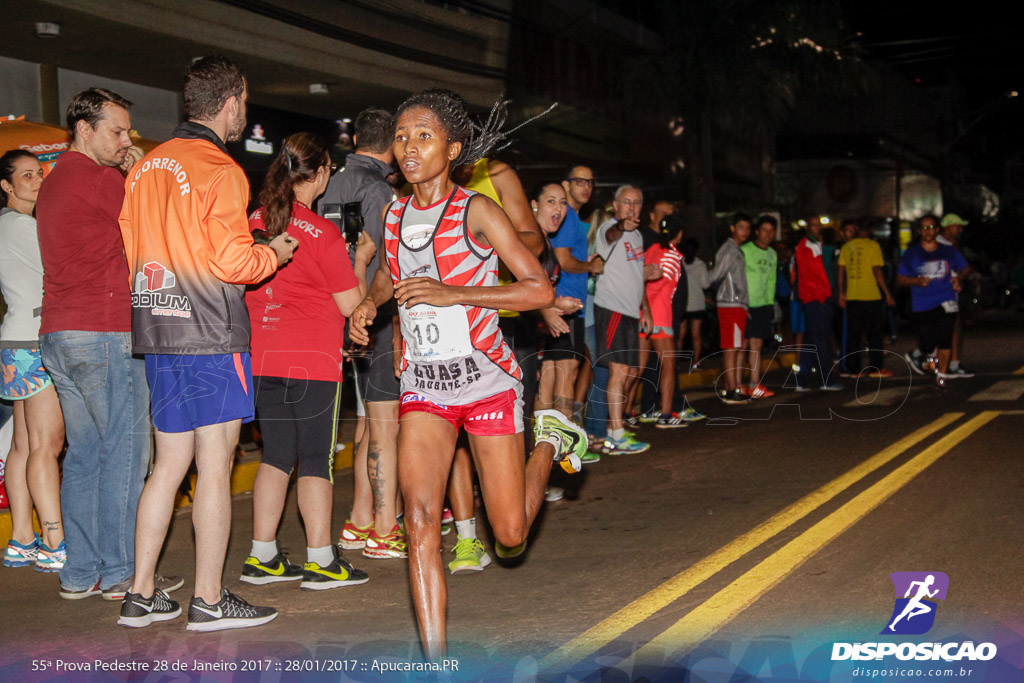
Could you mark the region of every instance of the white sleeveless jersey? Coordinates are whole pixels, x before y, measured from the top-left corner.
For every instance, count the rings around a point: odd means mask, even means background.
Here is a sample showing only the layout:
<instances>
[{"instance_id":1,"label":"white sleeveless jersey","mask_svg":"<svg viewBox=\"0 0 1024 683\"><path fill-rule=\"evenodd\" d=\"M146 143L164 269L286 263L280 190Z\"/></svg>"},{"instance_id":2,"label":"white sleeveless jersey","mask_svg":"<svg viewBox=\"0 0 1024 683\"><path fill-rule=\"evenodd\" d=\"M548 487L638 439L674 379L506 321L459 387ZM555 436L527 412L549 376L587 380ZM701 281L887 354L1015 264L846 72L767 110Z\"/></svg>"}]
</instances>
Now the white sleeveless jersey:
<instances>
[{"instance_id":1,"label":"white sleeveless jersey","mask_svg":"<svg viewBox=\"0 0 1024 683\"><path fill-rule=\"evenodd\" d=\"M497 310L471 306L456 305L445 307L420 304L410 308L399 306L403 341L402 392L417 394L442 405L463 405L485 399L518 386L521 379L521 371L512 351L499 331ZM474 242L466 225L466 215L473 192L457 186L439 211L434 207L420 209L411 204L412 196L391 203L384 226L385 257L394 283L410 277L430 277L452 286L498 286L498 259L493 250Z\"/></svg>"}]
</instances>

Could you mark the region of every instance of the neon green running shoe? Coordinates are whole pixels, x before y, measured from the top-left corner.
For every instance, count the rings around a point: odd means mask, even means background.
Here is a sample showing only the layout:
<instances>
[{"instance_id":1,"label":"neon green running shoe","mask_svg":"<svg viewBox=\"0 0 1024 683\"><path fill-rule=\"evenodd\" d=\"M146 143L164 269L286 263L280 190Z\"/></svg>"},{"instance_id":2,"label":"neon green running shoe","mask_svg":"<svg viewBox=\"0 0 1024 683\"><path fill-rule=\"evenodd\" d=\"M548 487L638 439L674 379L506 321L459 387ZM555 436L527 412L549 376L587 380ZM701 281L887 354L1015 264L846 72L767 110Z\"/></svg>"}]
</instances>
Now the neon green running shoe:
<instances>
[{"instance_id":1,"label":"neon green running shoe","mask_svg":"<svg viewBox=\"0 0 1024 683\"><path fill-rule=\"evenodd\" d=\"M515 558L521 555L525 552L527 545L526 541L516 546L512 547L505 546L499 542L495 540L495 552L497 556L503 559Z\"/></svg>"},{"instance_id":2,"label":"neon green running shoe","mask_svg":"<svg viewBox=\"0 0 1024 683\"><path fill-rule=\"evenodd\" d=\"M582 467L581 460L587 450L588 441L586 432L563 416L560 412L553 410L542 410L534 412L535 424L535 436L538 441L548 438L554 434L558 435L561 445L561 452L555 454L554 460L559 463L563 470L569 473L578 473Z\"/></svg>"},{"instance_id":3,"label":"neon green running shoe","mask_svg":"<svg viewBox=\"0 0 1024 683\"><path fill-rule=\"evenodd\" d=\"M491 558L487 553L484 545L478 538L464 538L460 537L453 549L456 558L448 564L451 574L464 571L481 571L491 563Z\"/></svg>"}]
</instances>

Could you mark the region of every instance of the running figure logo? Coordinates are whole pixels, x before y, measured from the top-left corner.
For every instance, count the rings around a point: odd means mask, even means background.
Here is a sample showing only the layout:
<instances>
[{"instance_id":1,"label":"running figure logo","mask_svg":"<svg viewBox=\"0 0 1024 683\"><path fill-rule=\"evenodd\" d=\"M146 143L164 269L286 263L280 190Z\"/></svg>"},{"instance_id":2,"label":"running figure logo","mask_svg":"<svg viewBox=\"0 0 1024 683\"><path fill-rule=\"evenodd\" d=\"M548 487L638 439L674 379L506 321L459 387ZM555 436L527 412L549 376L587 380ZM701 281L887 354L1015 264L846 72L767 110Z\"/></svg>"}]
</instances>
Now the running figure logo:
<instances>
[{"instance_id":1,"label":"running figure logo","mask_svg":"<svg viewBox=\"0 0 1024 683\"><path fill-rule=\"evenodd\" d=\"M936 600L945 600L949 584L949 578L944 572L895 572L890 575L895 591L895 605L888 624L881 634L919 635L928 632L934 624L937 606Z\"/></svg>"}]
</instances>

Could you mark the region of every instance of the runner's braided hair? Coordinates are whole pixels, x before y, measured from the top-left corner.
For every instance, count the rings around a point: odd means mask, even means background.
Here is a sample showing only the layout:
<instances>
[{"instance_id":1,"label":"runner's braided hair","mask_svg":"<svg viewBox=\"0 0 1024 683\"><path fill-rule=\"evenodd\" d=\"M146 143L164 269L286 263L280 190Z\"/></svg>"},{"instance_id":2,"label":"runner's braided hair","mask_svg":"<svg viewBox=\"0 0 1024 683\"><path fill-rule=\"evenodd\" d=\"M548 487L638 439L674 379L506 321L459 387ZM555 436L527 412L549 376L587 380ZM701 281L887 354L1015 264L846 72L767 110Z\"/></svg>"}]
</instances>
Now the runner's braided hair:
<instances>
[{"instance_id":1,"label":"runner's braided hair","mask_svg":"<svg viewBox=\"0 0 1024 683\"><path fill-rule=\"evenodd\" d=\"M396 119L405 111L415 108L426 108L436 115L448 134L448 143L457 142L463 143L460 155L450 166L453 170L462 165L474 163L494 152L500 151L512 144L511 134L553 110L557 106L557 102L541 113L532 117L508 130L501 130L508 118L508 106L512 100L505 100L503 93L495 102L487 118L481 123L473 121L467 112L465 99L449 89L432 88L412 96L402 103L396 111Z\"/></svg>"}]
</instances>

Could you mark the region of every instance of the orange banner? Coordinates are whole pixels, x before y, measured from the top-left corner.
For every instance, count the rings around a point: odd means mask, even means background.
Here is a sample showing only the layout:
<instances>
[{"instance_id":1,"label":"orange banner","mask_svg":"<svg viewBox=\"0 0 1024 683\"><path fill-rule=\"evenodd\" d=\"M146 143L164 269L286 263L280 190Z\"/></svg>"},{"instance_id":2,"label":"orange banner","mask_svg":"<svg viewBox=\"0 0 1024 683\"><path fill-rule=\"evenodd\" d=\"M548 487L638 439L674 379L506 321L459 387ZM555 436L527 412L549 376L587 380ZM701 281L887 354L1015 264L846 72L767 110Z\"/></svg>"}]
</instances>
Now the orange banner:
<instances>
[{"instance_id":1,"label":"orange banner","mask_svg":"<svg viewBox=\"0 0 1024 683\"><path fill-rule=\"evenodd\" d=\"M65 128L50 124L27 121L23 116L17 117L0 117L0 153L13 149L23 149L36 155L43 167L44 175L49 173L60 154L70 149L70 136ZM159 142L141 137L136 130L129 131L133 142L147 153L159 144Z\"/></svg>"}]
</instances>

